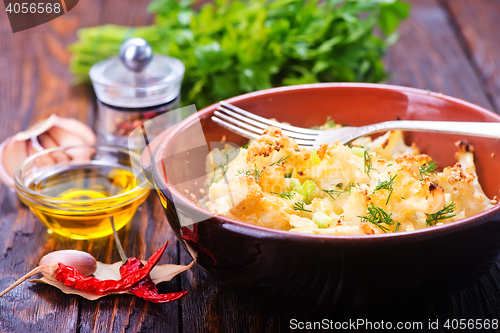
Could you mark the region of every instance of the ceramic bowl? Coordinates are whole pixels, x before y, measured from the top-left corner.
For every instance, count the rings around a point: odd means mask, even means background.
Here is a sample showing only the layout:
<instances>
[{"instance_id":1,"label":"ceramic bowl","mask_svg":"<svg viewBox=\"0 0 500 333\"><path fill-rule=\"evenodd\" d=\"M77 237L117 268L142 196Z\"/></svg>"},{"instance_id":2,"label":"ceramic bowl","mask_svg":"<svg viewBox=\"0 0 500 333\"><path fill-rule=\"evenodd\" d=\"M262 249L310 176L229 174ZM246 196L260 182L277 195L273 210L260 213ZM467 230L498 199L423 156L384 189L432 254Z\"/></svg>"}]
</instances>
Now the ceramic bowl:
<instances>
[{"instance_id":1,"label":"ceramic bowl","mask_svg":"<svg viewBox=\"0 0 500 333\"><path fill-rule=\"evenodd\" d=\"M197 263L218 282L249 298L301 312L329 312L339 308L347 309L376 300L410 296L423 291L453 291L476 279L490 269L499 259L500 247L500 205L482 213L455 223L409 232L364 236L330 236L298 234L251 225L221 216L211 216L208 211L191 201L186 193L175 189L170 182L172 178L189 176L195 178L204 173L206 154L186 154L183 159L168 160L164 157L190 150L194 144L193 133L200 124L207 142L219 142L223 136L226 141L241 145L248 141L216 124L210 119L217 105L211 105L186 119L175 128L164 133L154 144L157 148L154 154L153 172L154 180L170 225L184 247L197 255ZM500 116L482 108L458 99L421 90L391 85L330 83L285 87L266 90L231 98L226 101L264 117L308 128L323 124L329 116L337 123L358 126L389 120L493 121L500 122ZM407 143L415 142L423 152L433 156L441 166L454 165L455 141L465 139L476 147L475 155L479 180L490 199L500 194L500 144L498 140L432 133L405 133ZM190 226L183 226L182 219L200 219L200 215L207 219ZM167 177L163 169L168 161L173 172ZM186 188L191 193L198 193L199 188Z\"/></svg>"}]
</instances>

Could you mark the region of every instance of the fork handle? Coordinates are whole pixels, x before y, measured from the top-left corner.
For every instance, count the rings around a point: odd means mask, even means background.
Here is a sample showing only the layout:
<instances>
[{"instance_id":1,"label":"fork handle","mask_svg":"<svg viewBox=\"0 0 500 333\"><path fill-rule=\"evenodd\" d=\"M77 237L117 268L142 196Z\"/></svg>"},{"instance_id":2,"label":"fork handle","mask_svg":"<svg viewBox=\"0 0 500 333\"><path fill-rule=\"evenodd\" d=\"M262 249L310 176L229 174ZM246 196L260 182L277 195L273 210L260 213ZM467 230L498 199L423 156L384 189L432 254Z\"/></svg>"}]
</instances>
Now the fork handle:
<instances>
[{"instance_id":1,"label":"fork handle","mask_svg":"<svg viewBox=\"0 0 500 333\"><path fill-rule=\"evenodd\" d=\"M440 121L425 121L402 120L398 121L389 121L371 125L364 126L365 129L371 133L381 132L389 130L421 131L428 132L435 132L453 134L459 134L470 135L500 139L500 123L488 122L462 122Z\"/></svg>"}]
</instances>

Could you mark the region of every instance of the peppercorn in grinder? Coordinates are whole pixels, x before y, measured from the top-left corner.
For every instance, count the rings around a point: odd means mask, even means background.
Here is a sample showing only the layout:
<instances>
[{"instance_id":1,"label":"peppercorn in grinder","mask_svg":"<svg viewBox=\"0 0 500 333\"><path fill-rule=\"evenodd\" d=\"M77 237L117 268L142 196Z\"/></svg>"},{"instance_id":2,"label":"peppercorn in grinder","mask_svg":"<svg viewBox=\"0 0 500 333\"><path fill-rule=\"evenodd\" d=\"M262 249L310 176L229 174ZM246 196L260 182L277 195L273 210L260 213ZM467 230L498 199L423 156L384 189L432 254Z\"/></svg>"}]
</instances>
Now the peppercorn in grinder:
<instances>
[{"instance_id":1,"label":"peppercorn in grinder","mask_svg":"<svg viewBox=\"0 0 500 333\"><path fill-rule=\"evenodd\" d=\"M142 131L133 131L143 125L148 137L152 139L164 130L181 121L181 113L168 111L178 109L180 100L180 90L185 68L182 62L178 59L162 55L153 54L151 47L143 38L132 38L125 41L120 48L120 56L107 59L96 63L90 70L89 74L97 97L98 113L98 123L97 127L99 143L135 150L142 150L145 145Z\"/></svg>"}]
</instances>

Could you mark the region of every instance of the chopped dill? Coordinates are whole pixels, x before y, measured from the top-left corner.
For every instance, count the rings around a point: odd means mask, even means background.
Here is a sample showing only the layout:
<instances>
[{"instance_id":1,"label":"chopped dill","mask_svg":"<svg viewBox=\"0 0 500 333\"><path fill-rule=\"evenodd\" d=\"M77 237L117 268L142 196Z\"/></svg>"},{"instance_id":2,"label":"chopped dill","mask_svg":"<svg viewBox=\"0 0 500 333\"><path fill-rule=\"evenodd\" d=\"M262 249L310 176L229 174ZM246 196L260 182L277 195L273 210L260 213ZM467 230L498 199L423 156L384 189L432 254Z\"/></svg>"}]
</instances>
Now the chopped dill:
<instances>
[{"instance_id":1,"label":"chopped dill","mask_svg":"<svg viewBox=\"0 0 500 333\"><path fill-rule=\"evenodd\" d=\"M289 200L294 198L295 194L290 192L283 192L279 193L275 192L271 192L271 193L279 196L284 199Z\"/></svg>"},{"instance_id":2,"label":"chopped dill","mask_svg":"<svg viewBox=\"0 0 500 333\"><path fill-rule=\"evenodd\" d=\"M391 179L383 181L379 180L373 192L384 189L389 191L389 194L387 200L385 204L387 205L393 192L394 179L397 177L397 173L393 176L389 178Z\"/></svg>"},{"instance_id":3,"label":"chopped dill","mask_svg":"<svg viewBox=\"0 0 500 333\"><path fill-rule=\"evenodd\" d=\"M399 231L399 227L402 225L398 222L395 223L397 223L396 227L395 232L398 232Z\"/></svg>"},{"instance_id":4,"label":"chopped dill","mask_svg":"<svg viewBox=\"0 0 500 333\"><path fill-rule=\"evenodd\" d=\"M434 173L438 166L435 162L434 160L431 161L426 163L420 166L419 171L420 169L420 180L423 180L424 176L429 176L433 173Z\"/></svg>"},{"instance_id":5,"label":"chopped dill","mask_svg":"<svg viewBox=\"0 0 500 333\"><path fill-rule=\"evenodd\" d=\"M342 194L348 191L346 190L341 190L333 189L329 190L321 189L322 191L326 193L334 200L335 200Z\"/></svg>"},{"instance_id":6,"label":"chopped dill","mask_svg":"<svg viewBox=\"0 0 500 333\"><path fill-rule=\"evenodd\" d=\"M282 163L286 163L286 160L290 157L292 156L290 155L286 156L288 157L282 157L277 161L269 165L270 166L272 166L276 164Z\"/></svg>"},{"instance_id":7,"label":"chopped dill","mask_svg":"<svg viewBox=\"0 0 500 333\"><path fill-rule=\"evenodd\" d=\"M451 204L446 205L440 210L436 213L432 214L428 214L426 220L427 225L431 226L436 224L438 221L450 218L455 216L457 215L452 212L454 211L456 207L456 203L454 202L449 203Z\"/></svg>"},{"instance_id":8,"label":"chopped dill","mask_svg":"<svg viewBox=\"0 0 500 333\"><path fill-rule=\"evenodd\" d=\"M376 170L376 169L372 167L372 162L368 152L365 149L364 154L364 171L368 176L371 180L371 177L369 173L372 170Z\"/></svg>"},{"instance_id":9,"label":"chopped dill","mask_svg":"<svg viewBox=\"0 0 500 333\"><path fill-rule=\"evenodd\" d=\"M359 216L362 222L367 222L371 223L375 225L379 228L385 233L391 229L381 224L392 225L396 222L392 218L392 213L388 213L379 207L374 205L367 206L367 215L363 216Z\"/></svg>"},{"instance_id":10,"label":"chopped dill","mask_svg":"<svg viewBox=\"0 0 500 333\"><path fill-rule=\"evenodd\" d=\"M310 210L308 210L304 208L304 202L302 201L298 202L296 202L293 207L295 211L296 210L307 212L313 212Z\"/></svg>"},{"instance_id":11,"label":"chopped dill","mask_svg":"<svg viewBox=\"0 0 500 333\"><path fill-rule=\"evenodd\" d=\"M218 182L221 178L225 176L228 170L229 158L229 156L225 150L222 150L221 153L225 155L225 159L226 159L225 163L222 164L215 167L213 171L211 182L212 184ZM216 180L215 178L215 174L217 170L217 169L221 169L222 173Z\"/></svg>"},{"instance_id":12,"label":"chopped dill","mask_svg":"<svg viewBox=\"0 0 500 333\"><path fill-rule=\"evenodd\" d=\"M253 176L256 182L257 183L258 183L263 172L263 170L251 169L253 170L237 170L237 175L242 175Z\"/></svg>"},{"instance_id":13,"label":"chopped dill","mask_svg":"<svg viewBox=\"0 0 500 333\"><path fill-rule=\"evenodd\" d=\"M342 189L342 184L340 183L335 185L335 186L340 189L332 189L330 190L320 189L329 195L333 200L335 200L342 194L348 192L348 193L350 197L352 187L356 186L353 184L355 183L349 183L345 189Z\"/></svg>"},{"instance_id":14,"label":"chopped dill","mask_svg":"<svg viewBox=\"0 0 500 333\"><path fill-rule=\"evenodd\" d=\"M353 183L349 183L347 187L348 193L350 197L351 193L351 189L356 186L359 186L359 183L356 184L356 185Z\"/></svg>"}]
</instances>

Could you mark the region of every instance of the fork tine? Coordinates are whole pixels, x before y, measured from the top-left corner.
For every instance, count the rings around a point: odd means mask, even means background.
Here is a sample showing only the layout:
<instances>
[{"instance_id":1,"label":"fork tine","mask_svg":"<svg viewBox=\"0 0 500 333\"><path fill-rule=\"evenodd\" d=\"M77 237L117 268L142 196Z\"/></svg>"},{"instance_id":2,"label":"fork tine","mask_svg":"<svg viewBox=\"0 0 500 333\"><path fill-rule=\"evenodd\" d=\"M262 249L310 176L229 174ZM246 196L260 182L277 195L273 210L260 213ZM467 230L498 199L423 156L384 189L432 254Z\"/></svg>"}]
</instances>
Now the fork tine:
<instances>
[{"instance_id":1,"label":"fork tine","mask_svg":"<svg viewBox=\"0 0 500 333\"><path fill-rule=\"evenodd\" d=\"M230 110L239 114L255 120L268 125L269 126L273 126L287 130L291 132L299 133L301 134L318 135L320 131L297 127L289 125L282 124L265 118L244 110L226 102L222 101L219 104Z\"/></svg>"},{"instance_id":2,"label":"fork tine","mask_svg":"<svg viewBox=\"0 0 500 333\"><path fill-rule=\"evenodd\" d=\"M260 129L264 130L269 126L267 125L243 116L239 114L233 112L223 107L219 107L215 114L217 116L228 121L235 123L237 122L240 126L244 127L245 124L241 124L241 121L252 125ZM282 130L282 134L289 136L291 138L295 139L310 140L314 141L317 137L317 135L307 135L299 133L291 132L286 130Z\"/></svg>"},{"instance_id":3,"label":"fork tine","mask_svg":"<svg viewBox=\"0 0 500 333\"><path fill-rule=\"evenodd\" d=\"M238 134L249 139L255 139L259 137L259 135L254 133L249 132L231 124L224 121L212 115L211 119L216 123L225 128Z\"/></svg>"},{"instance_id":4,"label":"fork tine","mask_svg":"<svg viewBox=\"0 0 500 333\"><path fill-rule=\"evenodd\" d=\"M228 116L218 111L214 111L214 116L219 118L220 119L233 124L248 131L250 131L256 133L260 136L264 131L264 129L256 127L234 118Z\"/></svg>"},{"instance_id":5,"label":"fork tine","mask_svg":"<svg viewBox=\"0 0 500 333\"><path fill-rule=\"evenodd\" d=\"M247 138L251 139L255 139L259 137L264 131L263 129L260 129L244 123L229 117L224 117L224 115L216 111L215 115L211 119L218 124ZM300 146L309 147L313 146L315 141L311 141L296 139L297 144ZM229 123L233 121L233 124ZM242 128L237 126L242 126Z\"/></svg>"}]
</instances>

